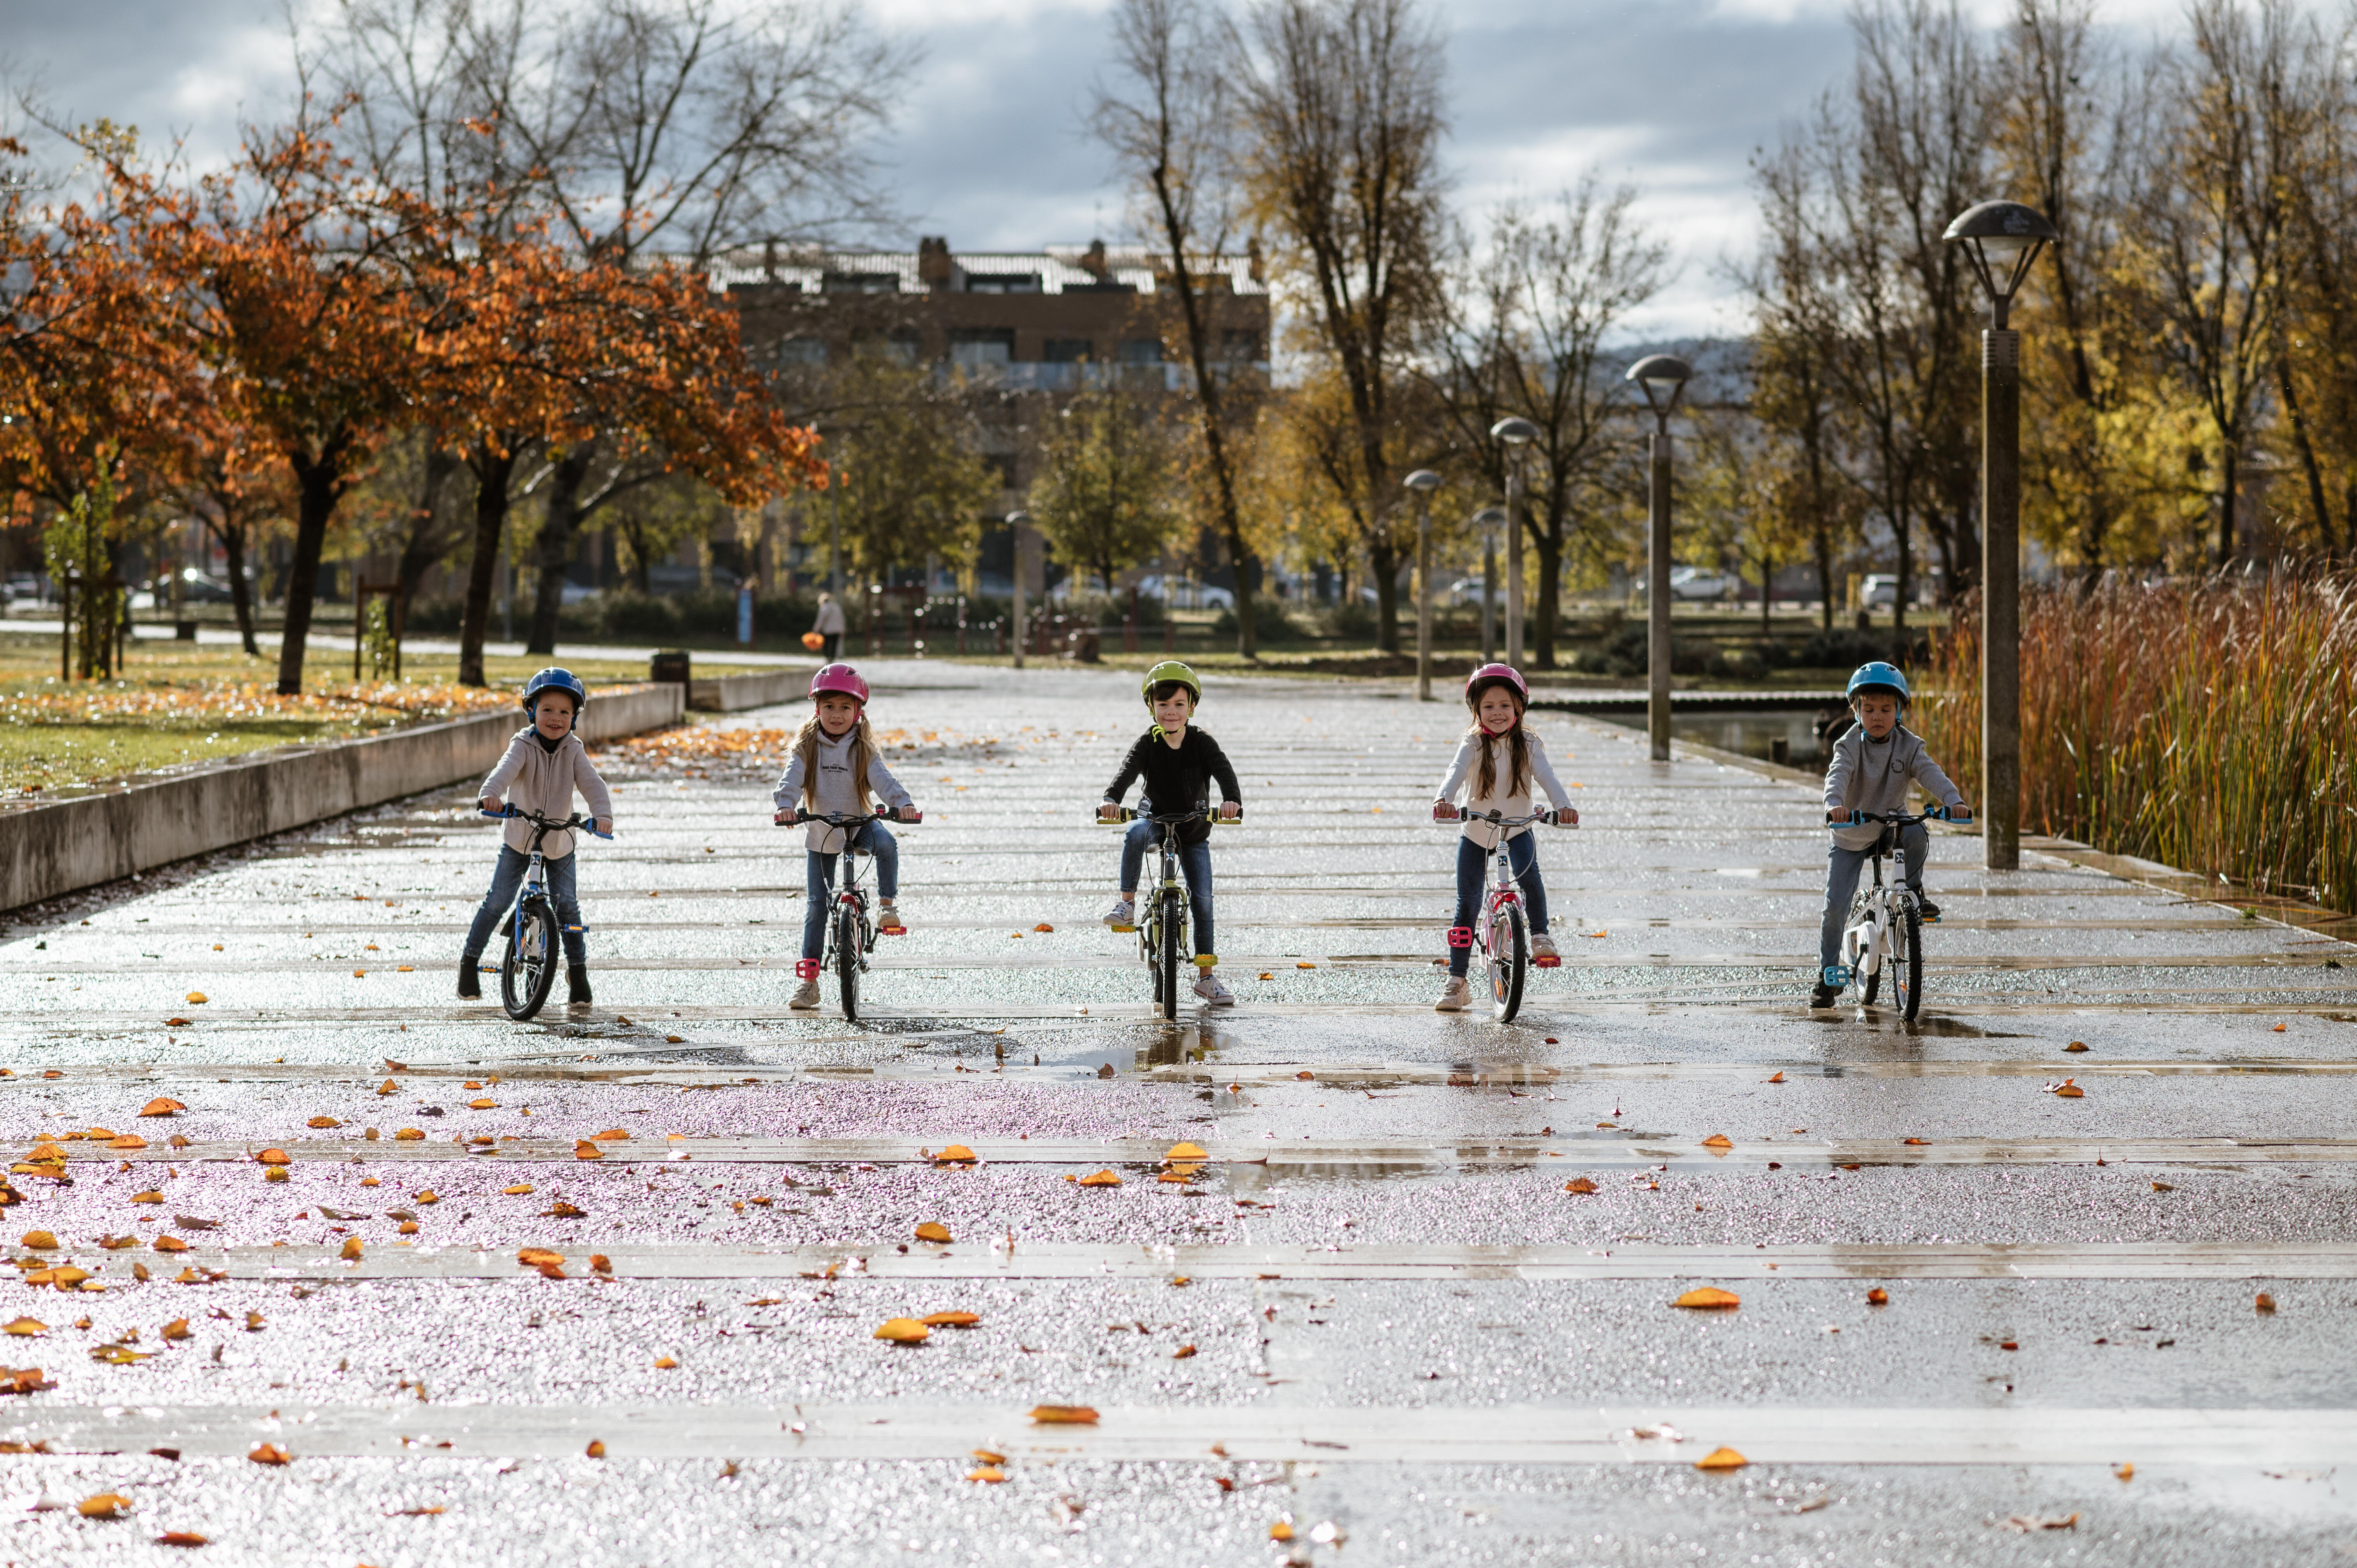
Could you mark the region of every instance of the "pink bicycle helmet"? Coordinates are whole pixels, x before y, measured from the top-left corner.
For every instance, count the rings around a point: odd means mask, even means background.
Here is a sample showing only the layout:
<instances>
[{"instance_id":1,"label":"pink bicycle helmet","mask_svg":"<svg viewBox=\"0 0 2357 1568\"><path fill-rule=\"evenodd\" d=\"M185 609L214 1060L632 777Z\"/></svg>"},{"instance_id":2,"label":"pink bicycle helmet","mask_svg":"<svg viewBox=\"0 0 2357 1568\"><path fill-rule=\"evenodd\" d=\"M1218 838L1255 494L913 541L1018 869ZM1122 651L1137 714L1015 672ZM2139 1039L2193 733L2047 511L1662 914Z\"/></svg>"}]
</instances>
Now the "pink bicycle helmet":
<instances>
[{"instance_id":1,"label":"pink bicycle helmet","mask_svg":"<svg viewBox=\"0 0 2357 1568\"><path fill-rule=\"evenodd\" d=\"M850 696L864 705L869 699L869 686L852 666L838 662L823 666L813 675L808 690L808 696L813 701L824 693L833 693Z\"/></svg>"},{"instance_id":2,"label":"pink bicycle helmet","mask_svg":"<svg viewBox=\"0 0 2357 1568\"><path fill-rule=\"evenodd\" d=\"M1523 677L1511 666L1501 663L1488 663L1477 669L1469 679L1465 691L1465 699L1469 707L1478 707L1482 691L1491 685L1501 684L1510 686L1525 704L1529 696L1528 688Z\"/></svg>"}]
</instances>

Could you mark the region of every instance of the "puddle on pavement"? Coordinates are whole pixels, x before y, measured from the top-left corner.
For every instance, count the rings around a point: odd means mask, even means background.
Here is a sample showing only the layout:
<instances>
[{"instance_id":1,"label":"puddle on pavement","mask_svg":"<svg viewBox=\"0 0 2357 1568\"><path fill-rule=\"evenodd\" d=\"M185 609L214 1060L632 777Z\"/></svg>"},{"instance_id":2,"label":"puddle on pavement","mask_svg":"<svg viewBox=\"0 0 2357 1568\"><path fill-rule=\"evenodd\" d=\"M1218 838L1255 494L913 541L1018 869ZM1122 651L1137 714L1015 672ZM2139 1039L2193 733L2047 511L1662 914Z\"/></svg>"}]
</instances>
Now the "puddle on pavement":
<instances>
[{"instance_id":1,"label":"puddle on pavement","mask_svg":"<svg viewBox=\"0 0 2357 1568\"><path fill-rule=\"evenodd\" d=\"M1923 1016L1910 1022L1879 1008L1811 1011L1805 1021L1822 1027L1843 1027L1866 1030L1890 1036L2014 1039L2033 1039L2040 1036L1986 1029L1948 1015Z\"/></svg>"}]
</instances>

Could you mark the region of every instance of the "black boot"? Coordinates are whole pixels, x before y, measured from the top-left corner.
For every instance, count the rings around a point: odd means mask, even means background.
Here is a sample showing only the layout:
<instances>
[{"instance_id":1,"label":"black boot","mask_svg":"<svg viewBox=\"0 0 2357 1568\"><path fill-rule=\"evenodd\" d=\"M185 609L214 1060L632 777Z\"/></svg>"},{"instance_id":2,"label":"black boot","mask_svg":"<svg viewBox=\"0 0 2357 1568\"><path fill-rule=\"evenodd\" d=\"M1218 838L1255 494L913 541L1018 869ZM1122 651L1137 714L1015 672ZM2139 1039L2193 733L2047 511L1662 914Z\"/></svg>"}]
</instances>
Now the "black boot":
<instances>
[{"instance_id":1,"label":"black boot","mask_svg":"<svg viewBox=\"0 0 2357 1568\"><path fill-rule=\"evenodd\" d=\"M568 966L568 1004L589 1004L593 999L586 964L576 964Z\"/></svg>"},{"instance_id":2,"label":"black boot","mask_svg":"<svg viewBox=\"0 0 2357 1568\"><path fill-rule=\"evenodd\" d=\"M481 994L479 970L479 958L468 957L461 960L457 983L457 998L464 1000L479 999Z\"/></svg>"},{"instance_id":3,"label":"black boot","mask_svg":"<svg viewBox=\"0 0 2357 1568\"><path fill-rule=\"evenodd\" d=\"M1814 987L1809 1004L1812 1009L1828 1009L1837 1005L1841 993L1838 989L1825 985L1821 983Z\"/></svg>"}]
</instances>

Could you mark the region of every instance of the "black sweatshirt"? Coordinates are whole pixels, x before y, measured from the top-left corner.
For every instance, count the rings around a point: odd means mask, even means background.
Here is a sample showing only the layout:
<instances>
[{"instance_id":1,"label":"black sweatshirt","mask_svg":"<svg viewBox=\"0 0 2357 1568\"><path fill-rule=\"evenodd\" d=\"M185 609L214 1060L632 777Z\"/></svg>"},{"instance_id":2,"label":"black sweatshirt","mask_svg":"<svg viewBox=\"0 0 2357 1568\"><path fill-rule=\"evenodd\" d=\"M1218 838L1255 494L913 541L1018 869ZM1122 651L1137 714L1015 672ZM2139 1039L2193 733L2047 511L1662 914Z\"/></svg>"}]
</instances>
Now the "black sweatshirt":
<instances>
[{"instance_id":1,"label":"black sweatshirt","mask_svg":"<svg viewBox=\"0 0 2357 1568\"><path fill-rule=\"evenodd\" d=\"M1215 739L1191 724L1176 749L1150 729L1131 746L1105 795L1106 801L1119 803L1133 781L1144 777L1144 800L1163 813L1176 813L1212 801L1207 794L1207 783L1215 779L1222 789L1217 800L1242 802L1242 793L1232 768ZM1210 834L1208 822L1197 821L1180 829L1180 843L1200 843Z\"/></svg>"}]
</instances>

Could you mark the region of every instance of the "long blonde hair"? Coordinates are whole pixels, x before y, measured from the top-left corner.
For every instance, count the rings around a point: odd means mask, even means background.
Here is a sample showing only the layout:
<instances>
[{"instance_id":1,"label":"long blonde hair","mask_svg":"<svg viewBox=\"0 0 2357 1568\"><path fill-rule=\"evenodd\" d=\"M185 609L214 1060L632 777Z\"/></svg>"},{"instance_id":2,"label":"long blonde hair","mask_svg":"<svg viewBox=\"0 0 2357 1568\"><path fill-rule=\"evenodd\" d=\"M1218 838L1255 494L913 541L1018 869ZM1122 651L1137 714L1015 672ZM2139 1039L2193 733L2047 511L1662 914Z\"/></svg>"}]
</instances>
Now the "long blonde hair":
<instances>
[{"instance_id":1,"label":"long blonde hair","mask_svg":"<svg viewBox=\"0 0 2357 1568\"><path fill-rule=\"evenodd\" d=\"M869 772L877 753L864 703L851 731L851 762L859 811L866 812L870 808ZM818 746L824 733L814 707L811 714L804 720L793 742L793 753L803 767L802 803L805 810L814 809Z\"/></svg>"}]
</instances>

